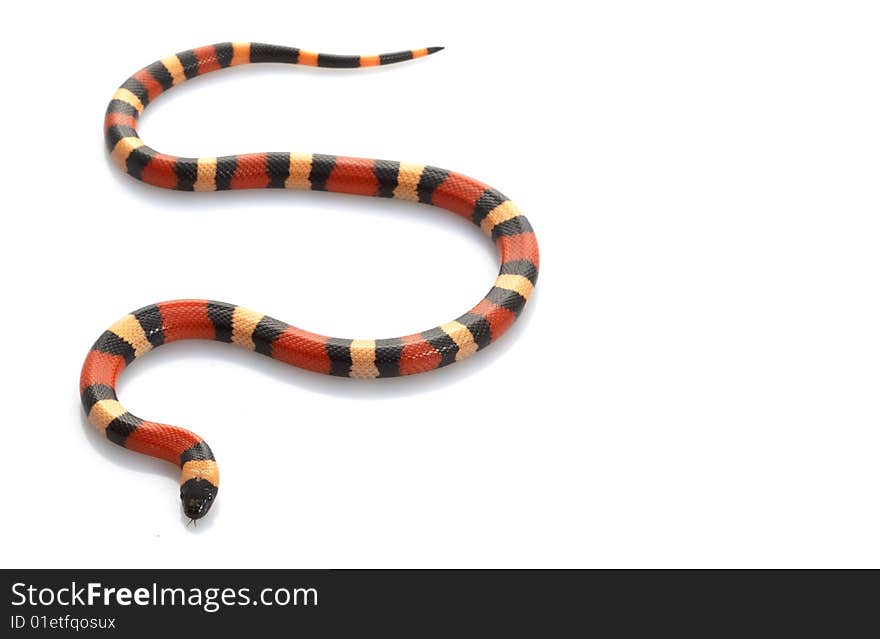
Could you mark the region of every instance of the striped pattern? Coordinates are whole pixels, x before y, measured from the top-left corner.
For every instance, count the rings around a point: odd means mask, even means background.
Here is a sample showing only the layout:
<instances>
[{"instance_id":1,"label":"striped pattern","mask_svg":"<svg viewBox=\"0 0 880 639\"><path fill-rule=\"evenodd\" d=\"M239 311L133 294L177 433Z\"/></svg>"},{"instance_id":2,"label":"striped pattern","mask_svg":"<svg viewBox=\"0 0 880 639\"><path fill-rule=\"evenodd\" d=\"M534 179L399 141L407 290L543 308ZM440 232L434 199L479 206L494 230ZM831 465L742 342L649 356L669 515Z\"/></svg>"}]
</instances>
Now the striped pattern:
<instances>
[{"instance_id":1,"label":"striped pattern","mask_svg":"<svg viewBox=\"0 0 880 639\"><path fill-rule=\"evenodd\" d=\"M145 145L135 129L143 109L166 90L202 74L237 65L268 62L339 68L370 67L414 59L434 53L439 47L370 56L341 56L257 43L221 43L185 51L154 62L132 76L114 93L105 116L106 147L116 165L133 177L159 187L187 191L276 188L323 191L399 199L444 208L473 222L497 245L501 260L499 275L485 297L469 311L432 329L401 337L381 339L340 339L308 332L261 313L224 302L201 300L177 300L150 305L121 318L98 338L84 362L80 386L83 406L92 424L116 444L178 464L181 468L181 496L185 512L194 518L203 516L216 494L219 478L216 463L207 445L197 435L178 427L142 420L125 410L114 395L117 376L130 362L162 344L185 339L208 339L226 342L311 371L338 376L369 379L422 373L465 359L493 342L514 322L533 292L539 268L538 246L531 225L516 205L500 192L463 174L428 165L322 154L277 152L195 158L168 156Z\"/></svg>"}]
</instances>

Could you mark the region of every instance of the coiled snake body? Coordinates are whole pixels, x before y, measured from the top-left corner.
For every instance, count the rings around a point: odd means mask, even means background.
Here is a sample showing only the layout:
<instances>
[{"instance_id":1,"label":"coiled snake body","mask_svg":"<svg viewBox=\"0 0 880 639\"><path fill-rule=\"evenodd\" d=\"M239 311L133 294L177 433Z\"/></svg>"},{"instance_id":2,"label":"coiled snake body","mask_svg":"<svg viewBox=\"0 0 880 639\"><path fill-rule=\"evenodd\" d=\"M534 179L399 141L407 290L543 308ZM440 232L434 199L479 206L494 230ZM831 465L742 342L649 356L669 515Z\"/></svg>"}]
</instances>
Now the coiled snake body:
<instances>
[{"instance_id":1,"label":"coiled snake body","mask_svg":"<svg viewBox=\"0 0 880 639\"><path fill-rule=\"evenodd\" d=\"M114 162L129 175L158 187L191 191L270 188L303 189L402 199L441 207L473 221L493 240L500 254L501 271L487 295L471 310L444 324L419 333L388 339L350 339L330 338L294 327L264 314L224 302L191 299L162 302L139 309L117 321L97 339L84 361L80 383L82 404L90 422L116 444L181 466L180 495L185 515L194 520L205 516L217 495L220 477L213 453L201 437L185 429L142 419L125 410L116 398L115 387L118 376L131 361L163 344L186 339L209 339L235 344L301 368L325 374L361 378L393 377L429 371L468 357L497 339L517 317L532 292L540 265L536 238L526 218L510 200L495 189L459 173L421 164L308 153L257 153L219 157L183 158L160 153L143 144L135 128L143 109L166 90L189 79L230 66L268 62L342 68L370 67L419 58L441 49L432 48L369 56L343 56L313 53L294 48L254 43L220 43L178 53L153 63L133 75L116 91L107 109L104 126L107 147Z\"/></svg>"}]
</instances>

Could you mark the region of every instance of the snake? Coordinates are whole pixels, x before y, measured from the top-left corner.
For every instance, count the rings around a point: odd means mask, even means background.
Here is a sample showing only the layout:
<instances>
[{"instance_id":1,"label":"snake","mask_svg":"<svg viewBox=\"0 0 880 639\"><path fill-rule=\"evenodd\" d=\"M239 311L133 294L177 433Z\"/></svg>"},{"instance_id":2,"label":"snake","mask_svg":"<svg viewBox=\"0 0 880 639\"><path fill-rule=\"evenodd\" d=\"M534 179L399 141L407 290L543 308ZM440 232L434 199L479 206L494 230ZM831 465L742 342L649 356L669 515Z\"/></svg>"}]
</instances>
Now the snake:
<instances>
[{"instance_id":1,"label":"snake","mask_svg":"<svg viewBox=\"0 0 880 639\"><path fill-rule=\"evenodd\" d=\"M99 336L86 356L80 375L80 398L89 422L113 444L175 464L180 468L180 501L190 524L205 516L217 498L220 481L217 461L205 439L185 428L143 419L126 410L117 398L116 385L120 373L133 361L160 346L182 340L212 340L233 344L299 368L323 374L362 379L388 378L427 372L465 359L498 339L521 313L537 282L539 254L535 233L520 209L500 191L461 173L416 163L299 152L267 152L195 158L166 155L147 146L137 133L137 123L145 108L167 90L202 75L230 67L259 63L291 64L340 69L363 69L422 58L444 48L432 47L375 55L344 55L317 53L292 47L250 42L226 42L190 49L158 60L136 72L115 91L105 113L104 137L112 163L137 180L165 189L205 192L239 189L284 189L321 191L396 199L442 208L473 222L496 245L501 267L487 294L471 310L435 327L406 336L380 339L347 339L330 337L304 330L264 314L231 303L200 299L180 299L150 304L120 318Z\"/></svg>"}]
</instances>

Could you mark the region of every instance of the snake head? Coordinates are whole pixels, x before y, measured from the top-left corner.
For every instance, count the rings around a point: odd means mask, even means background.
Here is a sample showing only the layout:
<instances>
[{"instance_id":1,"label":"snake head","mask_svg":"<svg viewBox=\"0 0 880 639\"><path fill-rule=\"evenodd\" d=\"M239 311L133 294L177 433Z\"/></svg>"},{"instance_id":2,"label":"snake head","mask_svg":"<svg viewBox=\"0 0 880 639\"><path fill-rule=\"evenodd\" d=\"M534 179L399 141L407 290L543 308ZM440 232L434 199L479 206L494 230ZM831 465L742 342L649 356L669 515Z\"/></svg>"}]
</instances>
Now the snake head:
<instances>
[{"instance_id":1,"label":"snake head","mask_svg":"<svg viewBox=\"0 0 880 639\"><path fill-rule=\"evenodd\" d=\"M181 485L180 494L184 514L192 520L196 520L205 516L209 510L218 492L218 488L209 481L201 478L194 478L188 480Z\"/></svg>"}]
</instances>

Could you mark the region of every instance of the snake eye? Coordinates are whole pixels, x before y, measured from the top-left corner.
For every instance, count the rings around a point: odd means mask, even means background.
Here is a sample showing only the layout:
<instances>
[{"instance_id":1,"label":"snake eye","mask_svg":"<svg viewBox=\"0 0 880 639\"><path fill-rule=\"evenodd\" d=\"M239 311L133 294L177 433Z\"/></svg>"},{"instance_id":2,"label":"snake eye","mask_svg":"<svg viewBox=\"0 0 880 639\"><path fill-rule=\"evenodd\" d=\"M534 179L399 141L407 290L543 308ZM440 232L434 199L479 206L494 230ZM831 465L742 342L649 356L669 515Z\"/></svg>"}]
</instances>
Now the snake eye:
<instances>
[{"instance_id":1,"label":"snake eye","mask_svg":"<svg viewBox=\"0 0 880 639\"><path fill-rule=\"evenodd\" d=\"M218 489L210 482L206 480L198 478L194 478L187 481L181 485L180 495L184 513L188 517L193 520L202 518L209 510L217 493Z\"/></svg>"}]
</instances>

